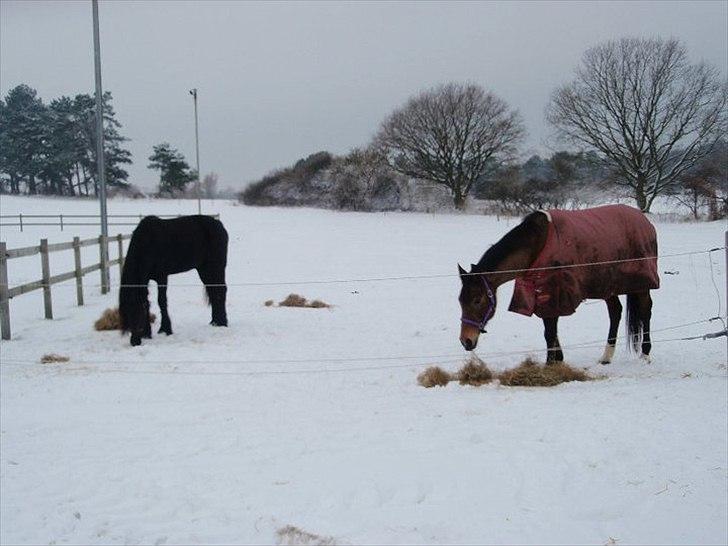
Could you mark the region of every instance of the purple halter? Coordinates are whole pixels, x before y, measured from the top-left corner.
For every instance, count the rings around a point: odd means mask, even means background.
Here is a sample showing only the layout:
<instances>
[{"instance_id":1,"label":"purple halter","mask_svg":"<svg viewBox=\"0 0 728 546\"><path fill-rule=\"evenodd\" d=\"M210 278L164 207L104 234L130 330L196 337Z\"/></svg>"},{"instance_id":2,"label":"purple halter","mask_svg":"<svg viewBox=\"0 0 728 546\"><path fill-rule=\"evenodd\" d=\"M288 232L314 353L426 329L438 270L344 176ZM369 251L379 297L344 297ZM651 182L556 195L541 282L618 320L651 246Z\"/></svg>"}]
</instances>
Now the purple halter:
<instances>
[{"instance_id":1,"label":"purple halter","mask_svg":"<svg viewBox=\"0 0 728 546\"><path fill-rule=\"evenodd\" d=\"M482 333L486 333L485 326L486 324L494 314L495 308L495 298L492 290L486 279L485 275L481 275L480 278L482 279L485 289L488 302L488 306L481 321L477 322L461 316L461 322L476 327Z\"/></svg>"}]
</instances>

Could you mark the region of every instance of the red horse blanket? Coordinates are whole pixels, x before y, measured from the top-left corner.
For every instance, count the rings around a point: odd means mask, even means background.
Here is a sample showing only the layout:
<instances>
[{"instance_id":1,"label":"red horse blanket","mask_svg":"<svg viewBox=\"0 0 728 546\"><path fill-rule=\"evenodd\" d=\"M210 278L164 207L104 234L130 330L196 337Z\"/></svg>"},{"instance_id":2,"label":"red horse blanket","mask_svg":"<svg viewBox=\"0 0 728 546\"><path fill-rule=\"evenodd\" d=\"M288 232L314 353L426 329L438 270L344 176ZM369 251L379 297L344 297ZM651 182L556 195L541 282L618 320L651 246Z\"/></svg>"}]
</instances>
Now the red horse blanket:
<instances>
[{"instance_id":1,"label":"red horse blanket","mask_svg":"<svg viewBox=\"0 0 728 546\"><path fill-rule=\"evenodd\" d=\"M509 310L529 316L535 313L538 317L547 318L571 315L584 299L605 299L615 295L631 293L660 288L657 267L657 242L655 229L640 210L623 205L610 205L578 211L551 210L547 213L550 217L547 239L543 249L531 266L529 271L515 280L515 287ZM547 270L537 270L549 267L612 261L648 257L642 260L598 265L587 265Z\"/></svg>"}]
</instances>

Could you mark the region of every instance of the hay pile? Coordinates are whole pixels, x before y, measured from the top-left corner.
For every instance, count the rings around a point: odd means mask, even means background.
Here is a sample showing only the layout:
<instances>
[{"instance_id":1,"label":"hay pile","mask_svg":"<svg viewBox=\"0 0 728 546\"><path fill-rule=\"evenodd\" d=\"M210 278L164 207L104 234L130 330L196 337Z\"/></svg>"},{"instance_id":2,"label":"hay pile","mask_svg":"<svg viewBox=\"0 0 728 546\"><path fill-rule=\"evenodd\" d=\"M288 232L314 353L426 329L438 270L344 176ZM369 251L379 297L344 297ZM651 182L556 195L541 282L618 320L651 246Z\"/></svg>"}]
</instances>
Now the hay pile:
<instances>
[{"instance_id":1,"label":"hay pile","mask_svg":"<svg viewBox=\"0 0 728 546\"><path fill-rule=\"evenodd\" d=\"M62 363L70 361L70 357L53 353L49 353L42 356L40 360L41 364Z\"/></svg>"},{"instance_id":2,"label":"hay pile","mask_svg":"<svg viewBox=\"0 0 728 546\"><path fill-rule=\"evenodd\" d=\"M277 538L276 545L295 545L318 546L335 546L336 544L334 537L314 534L292 525L288 525L278 529L276 533Z\"/></svg>"},{"instance_id":3,"label":"hay pile","mask_svg":"<svg viewBox=\"0 0 728 546\"><path fill-rule=\"evenodd\" d=\"M283 300L278 303L278 307L318 308L329 308L333 306L320 300L309 301L304 297L295 293L291 293ZM263 304L267 307L270 307L274 305L273 300L268 300Z\"/></svg>"},{"instance_id":4,"label":"hay pile","mask_svg":"<svg viewBox=\"0 0 728 546\"><path fill-rule=\"evenodd\" d=\"M564 363L557 363L541 366L530 358L526 358L518 367L502 372L498 377L501 385L508 386L534 386L551 387L565 382L578 381L587 381L593 379L582 370L575 369Z\"/></svg>"},{"instance_id":5,"label":"hay pile","mask_svg":"<svg viewBox=\"0 0 728 546\"><path fill-rule=\"evenodd\" d=\"M451 381L458 380L461 385L479 386L490 383L496 377L501 386L551 387L565 382L578 381L588 381L593 379L585 371L573 368L566 363L558 363L541 366L530 358L525 359L518 367L506 370L495 376L483 361L473 355L458 372L450 373L436 366L429 367L417 376L417 383L426 388L437 386L445 386Z\"/></svg>"},{"instance_id":6,"label":"hay pile","mask_svg":"<svg viewBox=\"0 0 728 546\"><path fill-rule=\"evenodd\" d=\"M94 329L98 331L121 330L121 322L118 308L107 308L102 314L102 315L94 324ZM149 312L149 319L151 325L156 321L156 314Z\"/></svg>"},{"instance_id":7,"label":"hay pile","mask_svg":"<svg viewBox=\"0 0 728 546\"><path fill-rule=\"evenodd\" d=\"M473 355L469 359L467 363L463 366L457 374L457 377L461 385L465 385L480 386L491 382L493 378L493 375L484 362L481 361L478 357Z\"/></svg>"},{"instance_id":8,"label":"hay pile","mask_svg":"<svg viewBox=\"0 0 728 546\"><path fill-rule=\"evenodd\" d=\"M451 374L436 366L431 366L418 375L417 380L420 385L426 388L430 388L436 386L446 386L453 378Z\"/></svg>"},{"instance_id":9,"label":"hay pile","mask_svg":"<svg viewBox=\"0 0 728 546\"><path fill-rule=\"evenodd\" d=\"M489 383L493 378L493 374L479 358L473 355L459 371L452 374L443 370L436 366L429 367L418 376L417 380L420 385L426 388L437 386L445 386L451 381L457 380L462 385L469 385L478 386Z\"/></svg>"}]
</instances>

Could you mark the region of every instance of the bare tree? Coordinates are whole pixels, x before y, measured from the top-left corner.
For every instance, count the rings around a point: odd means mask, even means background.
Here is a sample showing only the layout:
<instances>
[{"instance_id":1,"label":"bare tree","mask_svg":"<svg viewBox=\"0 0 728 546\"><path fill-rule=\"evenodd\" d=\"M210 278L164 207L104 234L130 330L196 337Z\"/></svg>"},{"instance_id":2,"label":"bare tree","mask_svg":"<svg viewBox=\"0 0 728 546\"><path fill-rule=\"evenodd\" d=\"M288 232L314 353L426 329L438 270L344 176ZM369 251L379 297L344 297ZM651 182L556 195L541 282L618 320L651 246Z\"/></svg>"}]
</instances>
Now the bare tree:
<instances>
[{"instance_id":1,"label":"bare tree","mask_svg":"<svg viewBox=\"0 0 728 546\"><path fill-rule=\"evenodd\" d=\"M726 86L717 69L704 63L690 64L686 50L677 39L625 39L600 44L586 52L572 82L556 90L547 109L547 118L563 139L599 150L619 175L618 183L629 188L640 208L648 212L654 199L677 181L682 174L709 152L726 128Z\"/></svg>"},{"instance_id":2,"label":"bare tree","mask_svg":"<svg viewBox=\"0 0 728 546\"><path fill-rule=\"evenodd\" d=\"M500 98L478 86L450 83L423 92L412 98L402 107L394 112L383 122L374 142L391 168L407 176L442 185L450 189L456 208L462 208L473 185L497 160L509 157L524 134L521 117Z\"/></svg>"},{"instance_id":3,"label":"bare tree","mask_svg":"<svg viewBox=\"0 0 728 546\"><path fill-rule=\"evenodd\" d=\"M217 197L218 175L214 172L210 172L204 176L202 183L203 196L207 199L214 199Z\"/></svg>"}]
</instances>

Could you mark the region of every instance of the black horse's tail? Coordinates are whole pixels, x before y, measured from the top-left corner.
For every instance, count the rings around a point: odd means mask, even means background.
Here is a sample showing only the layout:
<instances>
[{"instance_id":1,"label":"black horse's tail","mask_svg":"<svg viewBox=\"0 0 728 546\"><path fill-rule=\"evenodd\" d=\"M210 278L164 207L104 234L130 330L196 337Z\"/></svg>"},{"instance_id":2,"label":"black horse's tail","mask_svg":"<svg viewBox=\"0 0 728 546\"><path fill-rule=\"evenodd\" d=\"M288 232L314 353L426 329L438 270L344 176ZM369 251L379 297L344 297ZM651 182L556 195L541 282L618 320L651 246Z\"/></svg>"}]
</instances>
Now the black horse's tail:
<instances>
[{"instance_id":1,"label":"black horse's tail","mask_svg":"<svg viewBox=\"0 0 728 546\"><path fill-rule=\"evenodd\" d=\"M636 353L639 352L644 330L639 311L639 300L637 294L627 294L626 321L626 326L628 341L628 349Z\"/></svg>"}]
</instances>

